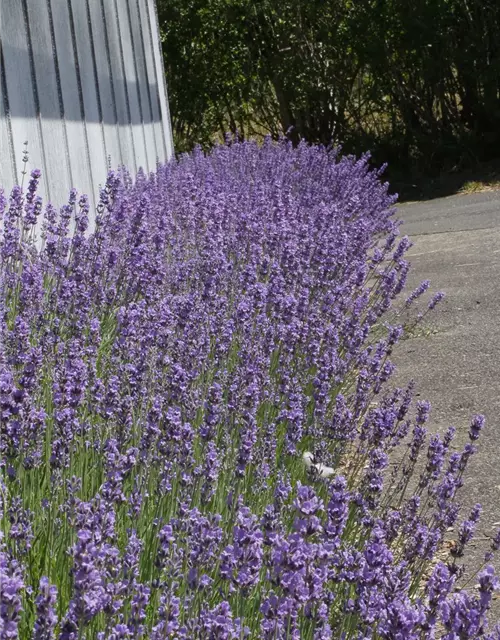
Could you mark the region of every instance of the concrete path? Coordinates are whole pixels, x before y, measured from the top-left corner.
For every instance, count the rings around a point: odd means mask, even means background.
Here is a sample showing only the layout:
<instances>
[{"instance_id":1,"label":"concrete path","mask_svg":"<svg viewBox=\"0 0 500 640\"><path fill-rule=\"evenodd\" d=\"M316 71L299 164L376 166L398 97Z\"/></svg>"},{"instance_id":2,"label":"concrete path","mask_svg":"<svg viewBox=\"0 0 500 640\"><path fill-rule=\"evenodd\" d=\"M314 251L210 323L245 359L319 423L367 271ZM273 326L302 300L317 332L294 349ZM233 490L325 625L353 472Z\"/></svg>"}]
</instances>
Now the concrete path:
<instances>
[{"instance_id":1,"label":"concrete path","mask_svg":"<svg viewBox=\"0 0 500 640\"><path fill-rule=\"evenodd\" d=\"M432 291L445 290L446 298L435 311L430 324L437 331L429 336L419 336L403 341L394 355L398 366L397 383L414 378L420 398L432 402L432 426L442 431L452 423L458 430L457 447L467 442L468 422L474 413L484 413L487 421L478 453L469 465L467 481L461 495L464 506L469 508L477 502L482 503L484 511L479 528L479 539L475 544L468 569L473 570L472 564L480 564L484 550L488 545L487 537L500 525L500 191L457 196L399 206L398 214L405 221L401 232L410 236L414 244L408 255L412 265L409 286L413 289L422 279L430 279ZM495 563L500 570L500 558Z\"/></svg>"}]
</instances>

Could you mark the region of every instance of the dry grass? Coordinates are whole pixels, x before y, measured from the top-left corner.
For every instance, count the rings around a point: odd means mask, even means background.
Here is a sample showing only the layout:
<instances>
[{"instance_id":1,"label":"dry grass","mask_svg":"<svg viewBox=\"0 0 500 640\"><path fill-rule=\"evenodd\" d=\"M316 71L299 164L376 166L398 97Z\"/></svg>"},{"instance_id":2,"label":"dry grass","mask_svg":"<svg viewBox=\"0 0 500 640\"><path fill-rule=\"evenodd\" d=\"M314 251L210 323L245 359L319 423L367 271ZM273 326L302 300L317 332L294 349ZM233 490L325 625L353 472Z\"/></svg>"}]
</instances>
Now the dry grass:
<instances>
[{"instance_id":1,"label":"dry grass","mask_svg":"<svg viewBox=\"0 0 500 640\"><path fill-rule=\"evenodd\" d=\"M466 181L462 186L459 191L460 193L467 194L486 191L492 191L500 189L500 180L498 177L494 179L480 180L474 180Z\"/></svg>"}]
</instances>

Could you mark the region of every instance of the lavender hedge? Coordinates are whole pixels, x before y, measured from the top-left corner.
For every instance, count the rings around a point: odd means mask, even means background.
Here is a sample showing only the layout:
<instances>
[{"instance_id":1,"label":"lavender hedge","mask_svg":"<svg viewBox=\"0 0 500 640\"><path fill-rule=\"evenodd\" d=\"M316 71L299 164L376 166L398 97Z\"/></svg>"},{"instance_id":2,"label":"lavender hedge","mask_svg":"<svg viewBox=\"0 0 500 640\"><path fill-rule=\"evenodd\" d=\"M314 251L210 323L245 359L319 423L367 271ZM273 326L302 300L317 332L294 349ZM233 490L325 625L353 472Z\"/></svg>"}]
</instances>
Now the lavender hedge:
<instances>
[{"instance_id":1,"label":"lavender hedge","mask_svg":"<svg viewBox=\"0 0 500 640\"><path fill-rule=\"evenodd\" d=\"M457 494L484 420L473 417L469 443L461 453L449 453L455 430L427 438L428 402L412 403L412 387L391 390L387 384L394 370L390 357L414 306L425 309L409 325L435 306L442 293L423 303L427 282L407 298L401 297L409 267L405 257L410 241L399 237L391 198L378 173L368 170L367 159L337 158L322 148L265 142L262 148L248 142L221 146L206 157L199 151L133 180L125 172L111 173L101 194L92 233L88 233L89 202L74 191L59 212L36 196L39 173L34 171L26 190L15 187L8 200L1 194L0 391L1 441L0 638L68 639L169 638L355 639L500 638L500 630L488 630L486 618L497 580L487 558L476 579L478 591L457 590L463 571L461 559L479 518L479 506L461 522ZM457 529L453 554L438 562L449 527Z\"/></svg>"}]
</instances>

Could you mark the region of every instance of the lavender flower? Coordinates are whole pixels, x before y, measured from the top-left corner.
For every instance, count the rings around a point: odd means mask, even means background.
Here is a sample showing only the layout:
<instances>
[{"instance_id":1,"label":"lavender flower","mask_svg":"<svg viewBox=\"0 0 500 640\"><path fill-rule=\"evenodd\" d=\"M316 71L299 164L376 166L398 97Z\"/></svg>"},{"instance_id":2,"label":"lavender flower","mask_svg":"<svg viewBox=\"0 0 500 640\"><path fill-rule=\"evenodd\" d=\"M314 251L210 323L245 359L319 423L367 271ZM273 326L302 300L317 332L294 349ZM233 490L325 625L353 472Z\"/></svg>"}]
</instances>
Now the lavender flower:
<instances>
[{"instance_id":1,"label":"lavender flower","mask_svg":"<svg viewBox=\"0 0 500 640\"><path fill-rule=\"evenodd\" d=\"M456 496L483 426L483 417L473 418L469 442L461 453L448 454L454 431L429 438L426 461L419 460L426 444L430 404L421 401L412 411L413 388L390 390L394 367L389 358L403 330L393 325L411 265L404 257L411 244L407 237L398 242L399 224L393 217L394 200L364 157L358 160L321 147L265 140L262 145L240 141L184 156L150 173L110 172L94 212L87 197L72 190L64 207L44 206L36 191L41 176L35 169L26 189L14 188L8 201L0 189L0 500L6 519L0 543L0 637L125 639L129 638L178 639L255 638L278 639L433 638L440 628L450 639L483 636L496 579L489 568L480 574L478 594L454 590L461 571L456 561L429 571L448 527L455 526L460 511ZM465 554L480 515L478 508L459 526L458 554ZM430 285L426 281L407 298L405 316ZM442 296L438 292L427 306L432 309ZM500 546L496 535L490 553Z\"/></svg>"},{"instance_id":2,"label":"lavender flower","mask_svg":"<svg viewBox=\"0 0 500 640\"><path fill-rule=\"evenodd\" d=\"M437 292L432 298L428 305L428 309L431 310L435 308L439 303L440 301L444 299L445 295L443 292Z\"/></svg>"},{"instance_id":3,"label":"lavender flower","mask_svg":"<svg viewBox=\"0 0 500 640\"><path fill-rule=\"evenodd\" d=\"M472 441L476 441L479 437L485 423L485 417L481 415L476 415L473 419L470 426L469 432L469 436Z\"/></svg>"},{"instance_id":4,"label":"lavender flower","mask_svg":"<svg viewBox=\"0 0 500 640\"><path fill-rule=\"evenodd\" d=\"M4 549L4 544L1 536L0 538L0 633L3 638L17 638L19 625L23 609L21 595L21 591L25 586L22 574L21 566L12 558L8 554Z\"/></svg>"},{"instance_id":5,"label":"lavender flower","mask_svg":"<svg viewBox=\"0 0 500 640\"><path fill-rule=\"evenodd\" d=\"M33 640L53 640L58 619L56 611L57 599L57 588L49 582L48 578L44 576L40 579L39 592L35 602L36 606L36 619L33 632Z\"/></svg>"},{"instance_id":6,"label":"lavender flower","mask_svg":"<svg viewBox=\"0 0 500 640\"><path fill-rule=\"evenodd\" d=\"M413 302L424 294L428 289L430 285L430 280L424 280L410 295L405 302L406 307L409 307Z\"/></svg>"}]
</instances>

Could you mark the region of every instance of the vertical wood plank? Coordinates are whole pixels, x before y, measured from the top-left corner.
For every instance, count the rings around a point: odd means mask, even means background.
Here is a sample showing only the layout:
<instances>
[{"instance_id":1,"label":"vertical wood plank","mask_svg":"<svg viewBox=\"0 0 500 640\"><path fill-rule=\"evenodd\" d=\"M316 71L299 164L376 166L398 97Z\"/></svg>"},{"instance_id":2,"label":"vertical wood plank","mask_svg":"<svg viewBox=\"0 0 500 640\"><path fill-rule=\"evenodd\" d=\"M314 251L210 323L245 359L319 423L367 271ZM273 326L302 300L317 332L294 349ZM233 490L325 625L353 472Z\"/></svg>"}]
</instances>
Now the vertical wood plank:
<instances>
[{"instance_id":1,"label":"vertical wood plank","mask_svg":"<svg viewBox=\"0 0 500 640\"><path fill-rule=\"evenodd\" d=\"M94 69L92 44L85 1L79 0L69 0L70 16L70 24L73 28L72 35L75 41L76 49L76 70L79 77L80 88L83 104L84 121L92 167L93 193L97 195L99 185L104 185L107 174L107 166L104 136L101 123L101 111Z\"/></svg>"},{"instance_id":2,"label":"vertical wood plank","mask_svg":"<svg viewBox=\"0 0 500 640\"><path fill-rule=\"evenodd\" d=\"M16 170L13 154L12 139L10 123L6 108L7 96L5 90L5 71L1 43L0 41L0 188L4 189L7 196L12 186L17 182Z\"/></svg>"},{"instance_id":3,"label":"vertical wood plank","mask_svg":"<svg viewBox=\"0 0 500 640\"><path fill-rule=\"evenodd\" d=\"M146 0L148 6L149 20L153 43L153 50L157 75L160 100L160 106L163 126L167 150L167 159L171 158L174 152L173 141L170 118L168 103L168 99L164 68L163 61L158 20L154 0Z\"/></svg>"},{"instance_id":4,"label":"vertical wood plank","mask_svg":"<svg viewBox=\"0 0 500 640\"><path fill-rule=\"evenodd\" d=\"M27 0L27 10L30 33L37 90L40 121L45 153L46 175L51 200L59 204L65 201L72 186L72 179L69 162L69 152L64 121L61 117L61 110L58 97L57 79L48 9L46 2L42 0Z\"/></svg>"},{"instance_id":5,"label":"vertical wood plank","mask_svg":"<svg viewBox=\"0 0 500 640\"><path fill-rule=\"evenodd\" d=\"M148 160L148 167L150 171L154 170L158 159L158 152L154 134L152 109L149 88L149 81L144 52L143 46L141 17L138 11L137 0L128 0L129 16L129 20L131 28L131 34L135 64L136 75L140 98L141 112L144 130Z\"/></svg>"},{"instance_id":6,"label":"vertical wood plank","mask_svg":"<svg viewBox=\"0 0 500 640\"><path fill-rule=\"evenodd\" d=\"M14 152L18 173L17 177L18 181L22 181L23 157L23 142L28 141L29 162L28 171L34 168L41 169L45 175L42 144L33 90L32 77L27 41L27 33L22 3L18 2L12 3L2 3L2 47L5 70L5 82L8 95L10 112L10 121L13 139ZM47 198L47 189L44 174L40 184L39 193L43 198ZM28 177L26 175L25 186Z\"/></svg>"},{"instance_id":7,"label":"vertical wood plank","mask_svg":"<svg viewBox=\"0 0 500 640\"><path fill-rule=\"evenodd\" d=\"M111 168L115 169L123 163L120 141L113 77L109 55L105 18L100 0L87 0L90 14L90 21L93 37L95 55L97 64L96 66L101 108L102 124L104 132L106 150Z\"/></svg>"},{"instance_id":8,"label":"vertical wood plank","mask_svg":"<svg viewBox=\"0 0 500 640\"><path fill-rule=\"evenodd\" d=\"M153 51L154 44L152 38L147 7L146 0L137 0L139 11L141 18L142 30L141 35L148 78L150 99L152 112L153 124L158 160L164 163L167 157L165 136L162 125L161 116L159 90Z\"/></svg>"},{"instance_id":9,"label":"vertical wood plank","mask_svg":"<svg viewBox=\"0 0 500 640\"><path fill-rule=\"evenodd\" d=\"M140 97L135 69L135 63L133 53L130 26L128 16L128 9L126 0L121 0L118 2L115 0L115 5L117 10L117 14L123 67L123 73L127 91L130 112L132 131L137 162L137 168L142 167L146 172L149 171L149 166L141 112Z\"/></svg>"},{"instance_id":10,"label":"vertical wood plank","mask_svg":"<svg viewBox=\"0 0 500 640\"><path fill-rule=\"evenodd\" d=\"M82 193L88 194L92 203L94 199L94 193L91 164L88 143L84 124L80 98L80 89L76 72L76 63L70 25L68 6L65 0L49 0L55 40L55 45L60 77L60 83L68 143L71 170L74 186Z\"/></svg>"},{"instance_id":11,"label":"vertical wood plank","mask_svg":"<svg viewBox=\"0 0 500 640\"><path fill-rule=\"evenodd\" d=\"M157 162L164 162L172 155L173 149L156 10L154 0L0 0L0 183L8 193L14 184L22 180L24 141L28 141L29 163L27 169L39 168L43 171L39 194L58 206L64 203L72 186L89 195L92 205L96 202L99 184L104 183L108 167L126 166L133 176L141 166L145 171L154 170Z\"/></svg>"},{"instance_id":12,"label":"vertical wood plank","mask_svg":"<svg viewBox=\"0 0 500 640\"><path fill-rule=\"evenodd\" d=\"M122 163L132 172L137 172L137 161L135 151L134 139L132 132L130 113L123 70L122 58L120 48L120 42L117 19L115 8L115 4L113 0L101 0L105 19L105 25L108 41L109 59L112 72L113 84L115 95L120 136L120 142L122 153Z\"/></svg>"}]
</instances>

